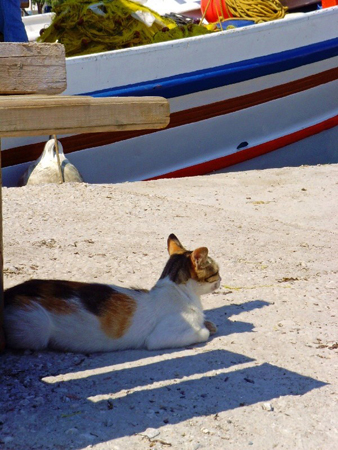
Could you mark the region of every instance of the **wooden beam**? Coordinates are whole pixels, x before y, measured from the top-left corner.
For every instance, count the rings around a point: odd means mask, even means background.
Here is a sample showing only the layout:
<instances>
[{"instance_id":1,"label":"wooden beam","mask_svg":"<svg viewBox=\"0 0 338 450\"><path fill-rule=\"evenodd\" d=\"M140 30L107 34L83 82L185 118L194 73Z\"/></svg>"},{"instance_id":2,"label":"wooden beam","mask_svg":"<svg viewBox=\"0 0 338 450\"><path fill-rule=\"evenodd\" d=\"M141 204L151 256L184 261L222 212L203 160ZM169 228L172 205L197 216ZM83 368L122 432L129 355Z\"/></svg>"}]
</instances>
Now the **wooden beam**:
<instances>
[{"instance_id":1,"label":"wooden beam","mask_svg":"<svg viewBox=\"0 0 338 450\"><path fill-rule=\"evenodd\" d=\"M67 86L66 73L66 63L64 46L60 44L15 43L0 43L0 94L56 94L64 92Z\"/></svg>"},{"instance_id":2,"label":"wooden beam","mask_svg":"<svg viewBox=\"0 0 338 450\"><path fill-rule=\"evenodd\" d=\"M80 96L5 96L0 98L0 137L7 137L31 136L36 135L81 133L164 128L169 122L169 104L166 99L159 97L141 97L99 98Z\"/></svg>"}]
</instances>

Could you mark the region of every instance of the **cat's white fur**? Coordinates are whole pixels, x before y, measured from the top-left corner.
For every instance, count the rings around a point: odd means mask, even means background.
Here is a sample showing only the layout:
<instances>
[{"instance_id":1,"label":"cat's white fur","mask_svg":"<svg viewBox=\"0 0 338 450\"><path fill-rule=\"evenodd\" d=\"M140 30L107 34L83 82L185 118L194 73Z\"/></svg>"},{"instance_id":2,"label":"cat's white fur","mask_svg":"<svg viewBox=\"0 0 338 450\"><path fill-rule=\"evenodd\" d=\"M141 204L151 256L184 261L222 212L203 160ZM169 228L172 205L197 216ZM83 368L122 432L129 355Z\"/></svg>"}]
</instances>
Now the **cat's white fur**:
<instances>
[{"instance_id":1,"label":"cat's white fur","mask_svg":"<svg viewBox=\"0 0 338 450\"><path fill-rule=\"evenodd\" d=\"M103 295L108 295L107 309L103 313L95 314L74 295L81 291L76 289L81 283L32 280L5 293L5 304L4 325L8 346L16 348L27 348L37 350L49 347L62 350L85 352L108 351L132 348L146 348L150 350L185 346L206 341L209 337L210 331L215 332L217 328L210 322L205 321L200 296L215 291L220 285L220 278L217 264L208 257L208 251L204 246L192 252L186 251L174 234L168 237L168 252L175 258L169 260L160 279L150 291L135 290L112 286L112 304L109 303L110 290L103 288L102 297L95 302L95 289L99 289L99 285L86 285L86 295L93 293L92 306L100 307L100 299L106 301ZM73 292L74 298L64 298L58 294L55 298L53 292L56 285L62 290L66 286L65 292ZM175 266L178 260L180 264L189 264L182 273L185 281L175 278L179 273L180 265ZM73 289L66 289L72 285ZM174 266L170 268L171 261ZM42 299L48 303L43 304Z\"/></svg>"},{"instance_id":2,"label":"cat's white fur","mask_svg":"<svg viewBox=\"0 0 338 450\"><path fill-rule=\"evenodd\" d=\"M39 350L48 346L53 348L72 351L87 352L108 351L132 348L146 348L150 350L184 346L205 341L209 338L210 332L204 324L205 319L201 303L200 296L212 292L220 286L220 279L213 283L200 283L191 279L185 284L176 285L168 277L159 280L149 292L137 291L111 286L121 293L132 297L137 301L137 306L131 325L121 338L113 339L107 336L103 331L98 317L83 308L76 312L67 315L51 313L37 303L29 311L10 306L6 308L5 321L5 328L9 346ZM72 300L77 304L77 298Z\"/></svg>"}]
</instances>

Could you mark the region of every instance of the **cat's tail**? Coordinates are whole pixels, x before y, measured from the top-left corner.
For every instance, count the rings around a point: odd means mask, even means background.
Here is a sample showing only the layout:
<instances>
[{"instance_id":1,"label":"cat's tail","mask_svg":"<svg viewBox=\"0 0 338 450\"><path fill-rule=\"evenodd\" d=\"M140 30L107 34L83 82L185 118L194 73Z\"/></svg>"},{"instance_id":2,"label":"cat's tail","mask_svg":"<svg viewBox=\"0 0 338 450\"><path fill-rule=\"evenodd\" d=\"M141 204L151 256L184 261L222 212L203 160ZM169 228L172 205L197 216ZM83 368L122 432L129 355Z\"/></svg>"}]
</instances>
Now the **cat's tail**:
<instances>
[{"instance_id":1,"label":"cat's tail","mask_svg":"<svg viewBox=\"0 0 338 450\"><path fill-rule=\"evenodd\" d=\"M29 308L20 308L13 305L5 307L4 314L4 326L6 345L10 348L39 350L47 348L52 332L52 322L48 314L39 304L35 303Z\"/></svg>"}]
</instances>

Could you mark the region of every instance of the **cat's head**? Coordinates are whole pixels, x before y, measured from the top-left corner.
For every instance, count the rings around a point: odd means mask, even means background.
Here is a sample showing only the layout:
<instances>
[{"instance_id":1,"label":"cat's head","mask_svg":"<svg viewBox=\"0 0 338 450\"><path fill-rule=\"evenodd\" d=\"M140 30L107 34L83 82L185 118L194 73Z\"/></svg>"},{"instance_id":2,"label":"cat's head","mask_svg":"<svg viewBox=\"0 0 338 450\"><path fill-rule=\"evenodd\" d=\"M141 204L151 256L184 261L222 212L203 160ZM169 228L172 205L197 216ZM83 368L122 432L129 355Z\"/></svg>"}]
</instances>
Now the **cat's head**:
<instances>
[{"instance_id":1,"label":"cat's head","mask_svg":"<svg viewBox=\"0 0 338 450\"><path fill-rule=\"evenodd\" d=\"M205 247L198 248L193 251L186 250L174 234L170 234L167 243L170 257L161 275L160 279L168 277L173 282L179 285L184 284L191 283L196 293L199 295L210 293L219 288L221 279L219 272L219 266L213 259L208 256L208 249Z\"/></svg>"}]
</instances>

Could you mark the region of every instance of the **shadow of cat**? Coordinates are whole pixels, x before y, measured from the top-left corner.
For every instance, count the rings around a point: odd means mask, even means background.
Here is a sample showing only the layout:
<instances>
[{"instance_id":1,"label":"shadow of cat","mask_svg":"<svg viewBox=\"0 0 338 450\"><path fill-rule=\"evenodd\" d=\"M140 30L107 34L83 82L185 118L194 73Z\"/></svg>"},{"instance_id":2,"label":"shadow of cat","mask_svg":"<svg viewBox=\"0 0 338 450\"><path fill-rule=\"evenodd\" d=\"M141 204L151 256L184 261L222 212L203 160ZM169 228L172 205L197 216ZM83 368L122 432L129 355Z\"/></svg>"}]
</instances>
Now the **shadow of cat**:
<instances>
[{"instance_id":1,"label":"shadow of cat","mask_svg":"<svg viewBox=\"0 0 338 450\"><path fill-rule=\"evenodd\" d=\"M238 333L252 332L255 326L251 323L239 321L233 321L228 319L234 315L238 315L244 312L248 312L253 310L262 308L270 305L272 303L262 300L253 300L244 303L238 304L233 304L222 306L218 308L214 308L210 310L205 310L205 314L208 319L215 323L218 328L218 332L209 339Z\"/></svg>"}]
</instances>

